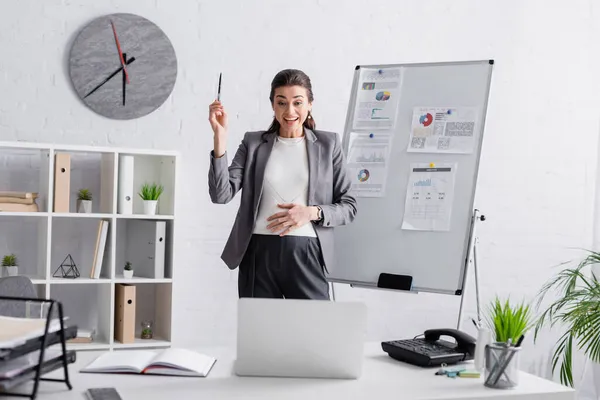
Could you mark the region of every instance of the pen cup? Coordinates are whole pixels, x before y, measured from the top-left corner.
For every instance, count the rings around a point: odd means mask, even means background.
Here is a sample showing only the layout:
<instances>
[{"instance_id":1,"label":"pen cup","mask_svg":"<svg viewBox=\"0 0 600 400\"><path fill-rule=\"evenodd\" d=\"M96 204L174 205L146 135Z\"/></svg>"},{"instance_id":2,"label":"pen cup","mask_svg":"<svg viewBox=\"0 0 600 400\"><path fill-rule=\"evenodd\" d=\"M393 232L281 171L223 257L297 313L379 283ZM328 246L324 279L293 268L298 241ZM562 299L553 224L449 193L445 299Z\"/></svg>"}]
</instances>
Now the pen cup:
<instances>
[{"instance_id":1,"label":"pen cup","mask_svg":"<svg viewBox=\"0 0 600 400\"><path fill-rule=\"evenodd\" d=\"M519 382L519 373L520 347L508 346L504 343L495 343L486 345L485 350L485 356L484 385L491 388L506 389L515 388Z\"/></svg>"}]
</instances>

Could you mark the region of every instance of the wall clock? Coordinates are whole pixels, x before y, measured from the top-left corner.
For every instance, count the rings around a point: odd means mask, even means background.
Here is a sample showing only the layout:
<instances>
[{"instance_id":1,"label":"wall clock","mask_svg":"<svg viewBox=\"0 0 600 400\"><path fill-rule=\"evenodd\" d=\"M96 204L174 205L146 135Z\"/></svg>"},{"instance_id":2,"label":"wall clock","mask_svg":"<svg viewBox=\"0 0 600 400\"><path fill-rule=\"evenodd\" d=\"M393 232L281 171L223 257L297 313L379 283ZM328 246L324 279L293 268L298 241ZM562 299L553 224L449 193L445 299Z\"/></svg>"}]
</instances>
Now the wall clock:
<instances>
[{"instance_id":1,"label":"wall clock","mask_svg":"<svg viewBox=\"0 0 600 400\"><path fill-rule=\"evenodd\" d=\"M157 25L142 17L133 14L119 13L97 18L83 28L76 38L71 48L69 60L69 73L74 88L78 95L88 107L105 117L122 120L137 118L151 113L163 104L171 94L177 77L177 61L174 49L168 37Z\"/></svg>"}]
</instances>

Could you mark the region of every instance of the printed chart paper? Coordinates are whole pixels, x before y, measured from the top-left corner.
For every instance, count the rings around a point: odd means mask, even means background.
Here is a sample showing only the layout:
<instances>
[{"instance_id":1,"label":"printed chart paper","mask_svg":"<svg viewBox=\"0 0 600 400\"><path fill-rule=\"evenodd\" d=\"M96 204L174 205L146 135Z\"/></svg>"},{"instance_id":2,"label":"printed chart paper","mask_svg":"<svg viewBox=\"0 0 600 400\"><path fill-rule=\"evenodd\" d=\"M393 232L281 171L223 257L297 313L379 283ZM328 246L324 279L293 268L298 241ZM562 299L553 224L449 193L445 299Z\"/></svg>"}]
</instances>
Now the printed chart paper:
<instances>
[{"instance_id":1,"label":"printed chart paper","mask_svg":"<svg viewBox=\"0 0 600 400\"><path fill-rule=\"evenodd\" d=\"M402 229L411 230L434 231L446 231L450 230L451 215L454 193L454 187L456 171L456 164L443 164L431 166L430 164L412 164L408 185Z\"/></svg>"},{"instance_id":2,"label":"printed chart paper","mask_svg":"<svg viewBox=\"0 0 600 400\"><path fill-rule=\"evenodd\" d=\"M361 133L351 132L349 142L347 162L352 182L352 190L357 197L381 197L385 195L385 185L387 177L389 150L390 152L392 135L389 133Z\"/></svg>"},{"instance_id":3,"label":"printed chart paper","mask_svg":"<svg viewBox=\"0 0 600 400\"><path fill-rule=\"evenodd\" d=\"M401 68L392 68L390 69L361 69L354 114L353 128L359 130L363 129L368 130L389 130L395 127L403 74Z\"/></svg>"},{"instance_id":4,"label":"printed chart paper","mask_svg":"<svg viewBox=\"0 0 600 400\"><path fill-rule=\"evenodd\" d=\"M439 108L431 107L415 107L413 111L410 136L408 147L408 152L447 153L472 153L474 149L478 110L476 107Z\"/></svg>"}]
</instances>

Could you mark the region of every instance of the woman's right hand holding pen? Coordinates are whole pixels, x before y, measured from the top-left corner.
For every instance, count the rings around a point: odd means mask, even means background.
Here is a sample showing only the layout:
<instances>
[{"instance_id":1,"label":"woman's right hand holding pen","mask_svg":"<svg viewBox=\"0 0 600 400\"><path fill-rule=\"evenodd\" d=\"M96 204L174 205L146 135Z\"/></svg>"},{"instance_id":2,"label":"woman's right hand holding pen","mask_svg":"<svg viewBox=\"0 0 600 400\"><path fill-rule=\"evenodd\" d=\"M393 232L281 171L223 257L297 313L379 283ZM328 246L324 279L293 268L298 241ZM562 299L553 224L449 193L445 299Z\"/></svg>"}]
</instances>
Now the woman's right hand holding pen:
<instances>
[{"instance_id":1,"label":"woman's right hand holding pen","mask_svg":"<svg viewBox=\"0 0 600 400\"><path fill-rule=\"evenodd\" d=\"M227 136L228 120L226 111L220 101L216 100L209 106L209 121L214 134L214 156L217 158L221 157L225 153Z\"/></svg>"}]
</instances>

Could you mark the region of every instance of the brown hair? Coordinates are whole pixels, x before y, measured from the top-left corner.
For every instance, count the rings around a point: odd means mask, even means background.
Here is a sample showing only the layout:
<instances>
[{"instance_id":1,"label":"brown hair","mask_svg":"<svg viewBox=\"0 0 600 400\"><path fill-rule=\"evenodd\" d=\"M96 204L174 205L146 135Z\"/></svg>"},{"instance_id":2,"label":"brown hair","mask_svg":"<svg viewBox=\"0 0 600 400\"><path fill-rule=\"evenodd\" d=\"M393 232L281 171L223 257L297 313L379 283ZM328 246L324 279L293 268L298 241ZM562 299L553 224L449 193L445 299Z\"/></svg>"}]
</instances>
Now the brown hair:
<instances>
[{"instance_id":1,"label":"brown hair","mask_svg":"<svg viewBox=\"0 0 600 400\"><path fill-rule=\"evenodd\" d=\"M303 71L294 69L285 69L276 74L271 84L271 90L269 98L273 106L274 95L276 88L287 86L301 86L307 90L308 100L312 103L314 98L313 96L312 87L310 79ZM307 119L304 121L303 126L309 129L314 130L317 126L309 110ZM274 116L273 121L268 129L269 132L275 132L279 131L280 125L276 118Z\"/></svg>"}]
</instances>

